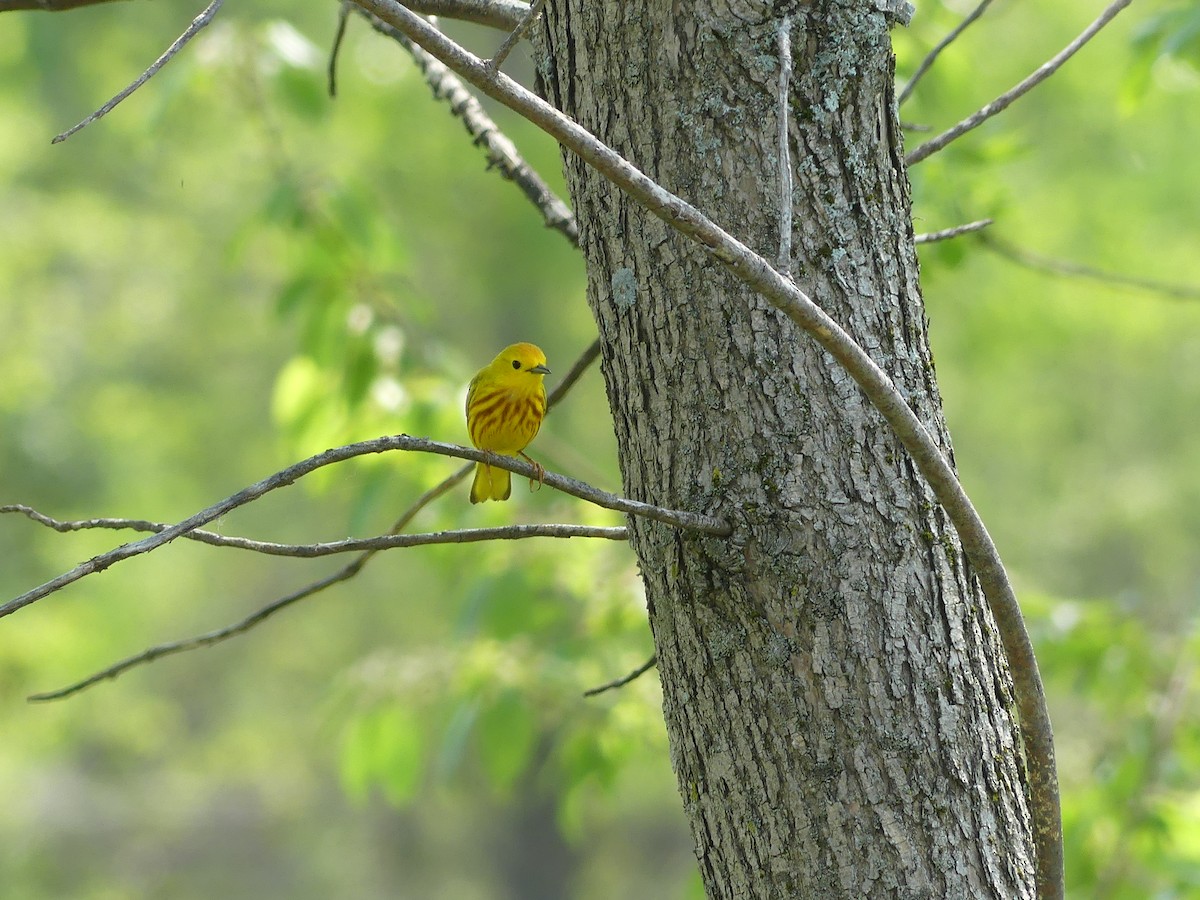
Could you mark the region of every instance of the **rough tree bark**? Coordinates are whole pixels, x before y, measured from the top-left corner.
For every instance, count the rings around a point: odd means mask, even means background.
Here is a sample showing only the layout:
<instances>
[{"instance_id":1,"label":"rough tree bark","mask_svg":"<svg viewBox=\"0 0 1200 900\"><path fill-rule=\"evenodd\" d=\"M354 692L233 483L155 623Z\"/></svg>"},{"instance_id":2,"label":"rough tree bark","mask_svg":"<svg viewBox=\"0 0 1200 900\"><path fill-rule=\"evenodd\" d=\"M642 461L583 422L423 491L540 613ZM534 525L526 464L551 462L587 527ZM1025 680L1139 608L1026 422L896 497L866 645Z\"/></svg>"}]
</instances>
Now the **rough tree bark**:
<instances>
[{"instance_id":1,"label":"rough tree bark","mask_svg":"<svg viewBox=\"0 0 1200 900\"><path fill-rule=\"evenodd\" d=\"M626 493L651 503L716 513L737 523L734 539L698 538L643 520L631 521L658 656L672 757L708 895L715 898L1032 897L1035 862L1010 685L990 616L965 565L956 537L903 450L851 380L783 316L570 155L564 166L578 217ZM910 198L893 98L893 63L885 15L871 2L772 3L761 0L549 0L539 34L541 87L550 100L669 189L701 208L759 252L773 257L779 244L778 34L783 14L791 14L793 58L789 128L794 189L791 269L798 283L843 324L900 386L928 427L949 448L927 337L911 224Z\"/></svg>"}]
</instances>

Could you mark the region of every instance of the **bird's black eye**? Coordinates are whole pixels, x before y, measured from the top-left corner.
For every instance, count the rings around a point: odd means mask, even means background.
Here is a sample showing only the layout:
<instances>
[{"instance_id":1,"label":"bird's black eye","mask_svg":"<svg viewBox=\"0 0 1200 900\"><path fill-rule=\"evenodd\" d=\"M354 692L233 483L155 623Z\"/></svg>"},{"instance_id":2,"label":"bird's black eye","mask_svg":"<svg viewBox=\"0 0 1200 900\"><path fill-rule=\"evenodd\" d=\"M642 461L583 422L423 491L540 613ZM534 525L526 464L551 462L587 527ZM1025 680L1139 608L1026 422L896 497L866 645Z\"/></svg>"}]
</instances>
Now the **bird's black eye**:
<instances>
[{"instance_id":1,"label":"bird's black eye","mask_svg":"<svg viewBox=\"0 0 1200 900\"><path fill-rule=\"evenodd\" d=\"M513 368L518 370L521 368L520 363L518 360L513 360L512 363Z\"/></svg>"}]
</instances>

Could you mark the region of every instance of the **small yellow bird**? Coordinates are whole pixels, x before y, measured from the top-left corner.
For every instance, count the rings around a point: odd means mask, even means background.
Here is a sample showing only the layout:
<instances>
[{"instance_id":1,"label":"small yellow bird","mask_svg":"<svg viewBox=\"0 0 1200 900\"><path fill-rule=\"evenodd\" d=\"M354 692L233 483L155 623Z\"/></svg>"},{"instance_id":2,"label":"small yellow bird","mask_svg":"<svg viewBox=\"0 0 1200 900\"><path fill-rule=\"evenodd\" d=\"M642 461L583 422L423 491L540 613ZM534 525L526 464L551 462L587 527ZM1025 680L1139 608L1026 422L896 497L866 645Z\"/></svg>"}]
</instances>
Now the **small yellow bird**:
<instances>
[{"instance_id":1,"label":"small yellow bird","mask_svg":"<svg viewBox=\"0 0 1200 900\"><path fill-rule=\"evenodd\" d=\"M516 343L504 349L490 364L479 371L471 381L466 402L467 427L475 448L512 456L519 455L533 463L522 451L537 434L546 411L545 375L550 373L543 350L530 343ZM511 472L478 462L469 497L473 504L489 500L507 500L511 494Z\"/></svg>"}]
</instances>

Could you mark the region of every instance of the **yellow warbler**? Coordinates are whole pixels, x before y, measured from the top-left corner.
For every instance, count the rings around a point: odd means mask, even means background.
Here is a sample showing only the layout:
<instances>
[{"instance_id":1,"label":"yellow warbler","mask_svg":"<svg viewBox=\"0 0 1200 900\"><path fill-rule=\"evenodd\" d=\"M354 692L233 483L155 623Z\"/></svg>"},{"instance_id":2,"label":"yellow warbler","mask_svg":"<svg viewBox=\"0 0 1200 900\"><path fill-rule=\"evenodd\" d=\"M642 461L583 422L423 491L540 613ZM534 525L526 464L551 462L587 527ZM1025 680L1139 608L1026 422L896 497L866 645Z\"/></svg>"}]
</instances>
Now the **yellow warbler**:
<instances>
[{"instance_id":1,"label":"yellow warbler","mask_svg":"<svg viewBox=\"0 0 1200 900\"><path fill-rule=\"evenodd\" d=\"M520 455L532 462L522 451L537 434L546 411L546 396L543 379L549 373L544 352L531 343L516 343L504 349L490 364L479 371L471 381L466 403L467 425L471 440L476 448L507 455ZM509 499L511 492L511 472L478 462L470 494L471 503Z\"/></svg>"}]
</instances>

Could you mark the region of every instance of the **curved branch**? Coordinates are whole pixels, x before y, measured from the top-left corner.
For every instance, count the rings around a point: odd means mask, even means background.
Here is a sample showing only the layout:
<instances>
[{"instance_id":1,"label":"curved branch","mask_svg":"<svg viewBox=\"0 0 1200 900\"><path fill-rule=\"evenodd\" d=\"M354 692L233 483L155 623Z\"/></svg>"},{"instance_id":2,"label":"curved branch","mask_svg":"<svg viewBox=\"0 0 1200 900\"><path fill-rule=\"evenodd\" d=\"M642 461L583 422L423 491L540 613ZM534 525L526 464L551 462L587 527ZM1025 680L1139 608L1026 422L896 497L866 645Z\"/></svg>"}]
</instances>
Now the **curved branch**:
<instances>
[{"instance_id":1,"label":"curved branch","mask_svg":"<svg viewBox=\"0 0 1200 900\"><path fill-rule=\"evenodd\" d=\"M1026 93L1056 72L1064 63L1087 43L1121 11L1130 4L1133 0L1115 0L1103 13L1063 50L1014 87L940 135L920 145L907 155L906 161L910 166L915 165L1006 108Z\"/></svg>"},{"instance_id":2,"label":"curved branch","mask_svg":"<svg viewBox=\"0 0 1200 900\"><path fill-rule=\"evenodd\" d=\"M915 234L914 239L914 244L932 243L954 238L962 235L979 231L993 224L994 220L990 218L986 218L946 229L928 233Z\"/></svg>"},{"instance_id":3,"label":"curved branch","mask_svg":"<svg viewBox=\"0 0 1200 900\"><path fill-rule=\"evenodd\" d=\"M407 534L392 533L368 538L350 538L337 541L305 544L287 544L218 534L198 529L181 536L214 546L246 550L266 555L299 558L315 558L351 552L378 551L436 544L469 543L491 540L507 540L543 537L563 538L586 537L627 540L627 529L623 526L606 527L570 524L540 523ZM133 530L160 533L170 528L169 524L129 519L99 519L64 521L54 519L23 505L0 506L0 513L21 512L33 520L63 533L93 529Z\"/></svg>"},{"instance_id":4,"label":"curved branch","mask_svg":"<svg viewBox=\"0 0 1200 900\"><path fill-rule=\"evenodd\" d=\"M59 690L31 695L28 699L33 702L65 698L105 680L112 679L135 667L152 662L161 657L213 645L247 632L278 612L300 601L356 576L379 550L368 549L342 568L329 575L268 603L235 623L201 635L156 645L107 667L88 677ZM389 530L388 535L398 534L419 512L452 489L472 471L474 464L468 464L422 494L398 517ZM548 397L548 411L560 402L599 355L600 345L596 339L579 357ZM22 504L0 508L0 512L21 512L50 527L55 527L53 520ZM201 533L193 531L188 536Z\"/></svg>"},{"instance_id":5,"label":"curved branch","mask_svg":"<svg viewBox=\"0 0 1200 900\"><path fill-rule=\"evenodd\" d=\"M657 664L657 655L652 655L647 661L636 669L624 676L583 692L583 697L590 697L598 695L607 691L624 687L644 674Z\"/></svg>"},{"instance_id":6,"label":"curved branch","mask_svg":"<svg viewBox=\"0 0 1200 900\"><path fill-rule=\"evenodd\" d=\"M210 4L193 20L185 31L135 80L97 110L80 122L54 137L50 143L56 144L68 138L88 125L104 116L156 74L185 45L200 31L210 23L225 0L211 0Z\"/></svg>"},{"instance_id":7,"label":"curved branch","mask_svg":"<svg viewBox=\"0 0 1200 900\"><path fill-rule=\"evenodd\" d=\"M529 10L529 4L515 0L410 0L408 7L421 14L477 23L502 30L511 31L517 28Z\"/></svg>"},{"instance_id":8,"label":"curved branch","mask_svg":"<svg viewBox=\"0 0 1200 900\"><path fill-rule=\"evenodd\" d=\"M998 629L1013 679L1030 778L1030 795L1038 869L1036 879L1040 897L1055 898L1063 896L1061 815L1052 730L1033 647L1021 616L1019 605L992 538L940 449L888 377L869 355L832 319L791 281L783 277L763 258L723 230L693 206L663 188L587 130L502 73L491 73L484 63L394 0L353 0L401 30L481 90L529 119L676 231L702 244L712 257L801 327L850 374L896 433L952 521L981 586Z\"/></svg>"},{"instance_id":9,"label":"curved branch","mask_svg":"<svg viewBox=\"0 0 1200 900\"><path fill-rule=\"evenodd\" d=\"M98 556L0 606L0 617L6 616L84 577L100 572L121 561L151 551L275 490L288 485L317 469L359 456L396 450L425 452L482 462L533 479L538 478L548 486L603 507L692 530L723 536L731 533L731 527L724 521L692 512L665 509L619 496L552 472L540 472L530 463L523 460L441 442L404 435L396 435L360 442L326 451L295 464L260 481L168 528L149 537L122 545Z\"/></svg>"}]
</instances>

